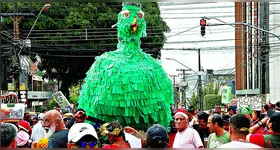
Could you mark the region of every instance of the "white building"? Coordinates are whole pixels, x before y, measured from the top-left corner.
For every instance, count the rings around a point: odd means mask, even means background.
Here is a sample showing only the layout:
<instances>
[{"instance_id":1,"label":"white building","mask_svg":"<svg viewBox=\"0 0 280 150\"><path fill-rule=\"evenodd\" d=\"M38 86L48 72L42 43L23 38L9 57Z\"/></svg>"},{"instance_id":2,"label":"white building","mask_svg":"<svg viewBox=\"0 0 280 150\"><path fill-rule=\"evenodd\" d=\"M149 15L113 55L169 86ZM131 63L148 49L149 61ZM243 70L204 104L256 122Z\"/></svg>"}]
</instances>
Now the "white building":
<instances>
[{"instance_id":1,"label":"white building","mask_svg":"<svg viewBox=\"0 0 280 150\"><path fill-rule=\"evenodd\" d=\"M280 40L274 36L270 34L269 39L270 48L269 72L269 78L270 90L269 99L271 103L275 103L278 101L280 101L280 48L279 50L280 44ZM279 36L280 36L280 16L279 9L280 11L280 6L279 2L270 2L269 13L269 28L270 32L271 32Z\"/></svg>"}]
</instances>

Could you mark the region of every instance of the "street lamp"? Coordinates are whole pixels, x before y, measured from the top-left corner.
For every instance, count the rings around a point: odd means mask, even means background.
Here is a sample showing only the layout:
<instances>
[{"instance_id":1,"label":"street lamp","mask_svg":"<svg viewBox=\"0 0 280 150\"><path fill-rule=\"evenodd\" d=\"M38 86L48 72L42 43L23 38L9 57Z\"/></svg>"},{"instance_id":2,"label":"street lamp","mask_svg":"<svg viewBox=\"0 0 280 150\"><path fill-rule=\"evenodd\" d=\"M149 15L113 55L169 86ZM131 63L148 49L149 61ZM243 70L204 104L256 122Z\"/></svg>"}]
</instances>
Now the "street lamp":
<instances>
[{"instance_id":1,"label":"street lamp","mask_svg":"<svg viewBox=\"0 0 280 150\"><path fill-rule=\"evenodd\" d=\"M45 11L46 10L50 8L52 6L49 4L45 4L40 11L30 30L26 38L25 37L25 41L22 42L22 46L20 48L20 46L16 48L18 51L17 55L17 59L20 60L20 56L20 55L22 51L25 47L27 40L29 37L37 21L43 10ZM17 88L18 86L18 91L20 91L20 70L18 70L19 77L18 78L18 83ZM19 68L20 66L20 61L19 62ZM27 58L26 60L28 60Z\"/></svg>"},{"instance_id":2,"label":"street lamp","mask_svg":"<svg viewBox=\"0 0 280 150\"><path fill-rule=\"evenodd\" d=\"M19 59L21 53L27 42L27 40L29 37L37 21L43 10L45 11L51 7L51 5L49 4L45 4L40 11L38 15L31 28L26 38L25 37L25 41L23 41L22 47L21 45L18 55L17 53Z\"/></svg>"},{"instance_id":3,"label":"street lamp","mask_svg":"<svg viewBox=\"0 0 280 150\"><path fill-rule=\"evenodd\" d=\"M43 10L45 11L51 7L51 5L49 4L45 4L40 11L34 23L33 24L32 28L30 30L25 40L26 41L29 37L37 21ZM25 42L24 43L25 45ZM23 46L24 48L24 45Z\"/></svg>"}]
</instances>

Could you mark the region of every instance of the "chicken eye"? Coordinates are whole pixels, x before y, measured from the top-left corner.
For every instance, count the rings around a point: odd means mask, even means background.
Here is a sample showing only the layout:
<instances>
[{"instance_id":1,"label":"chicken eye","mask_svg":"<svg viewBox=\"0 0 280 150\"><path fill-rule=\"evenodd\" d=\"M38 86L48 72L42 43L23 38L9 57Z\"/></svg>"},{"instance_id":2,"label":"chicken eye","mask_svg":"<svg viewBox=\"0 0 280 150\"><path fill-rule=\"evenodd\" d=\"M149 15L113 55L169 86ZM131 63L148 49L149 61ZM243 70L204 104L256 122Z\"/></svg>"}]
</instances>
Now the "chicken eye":
<instances>
[{"instance_id":1,"label":"chicken eye","mask_svg":"<svg viewBox=\"0 0 280 150\"><path fill-rule=\"evenodd\" d=\"M123 10L125 11L122 11L123 16L126 18L128 18L130 16L130 12L127 10Z\"/></svg>"},{"instance_id":2,"label":"chicken eye","mask_svg":"<svg viewBox=\"0 0 280 150\"><path fill-rule=\"evenodd\" d=\"M138 17L141 18L144 16L144 12L143 11L139 11L138 13Z\"/></svg>"}]
</instances>

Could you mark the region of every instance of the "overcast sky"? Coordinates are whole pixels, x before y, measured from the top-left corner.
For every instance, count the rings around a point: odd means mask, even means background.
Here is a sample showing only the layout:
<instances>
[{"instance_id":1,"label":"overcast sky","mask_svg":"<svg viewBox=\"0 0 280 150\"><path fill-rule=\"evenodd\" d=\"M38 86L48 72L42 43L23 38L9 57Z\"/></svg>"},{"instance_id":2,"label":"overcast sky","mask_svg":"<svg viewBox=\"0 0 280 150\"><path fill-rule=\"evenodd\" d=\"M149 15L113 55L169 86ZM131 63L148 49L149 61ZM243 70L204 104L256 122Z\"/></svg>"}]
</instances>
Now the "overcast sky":
<instances>
[{"instance_id":1,"label":"overcast sky","mask_svg":"<svg viewBox=\"0 0 280 150\"><path fill-rule=\"evenodd\" d=\"M203 38L200 34L200 26L194 29L176 36L171 36L179 32L181 32L196 26L199 25L200 17L202 16L211 17L215 17L226 22L230 23L234 22L234 2L220 2L216 3L200 4L178 5L179 3L172 5L168 2L166 3L160 3L161 15L171 29L171 33L166 33L166 36L169 37L163 49L168 48L201 48L201 64L204 69L216 69L214 70L229 68L233 68L235 65L235 59L234 50L235 40L234 42L235 35L234 33L235 29L229 25L225 26L206 26L206 34ZM173 58L177 60L196 71L198 70L198 56L197 52L193 51L172 50L162 50L162 65L166 72L171 75L175 75L179 73L175 70L184 67L176 62L171 60L166 60L166 58ZM212 19L207 21L207 23L221 23L216 20ZM180 44L167 44L173 42L178 42L181 41L185 43ZM216 42L205 42L203 41L213 40ZM227 49L223 49L220 47L227 47ZM183 19L177 19L181 17ZM198 41L200 42L193 42Z\"/></svg>"}]
</instances>

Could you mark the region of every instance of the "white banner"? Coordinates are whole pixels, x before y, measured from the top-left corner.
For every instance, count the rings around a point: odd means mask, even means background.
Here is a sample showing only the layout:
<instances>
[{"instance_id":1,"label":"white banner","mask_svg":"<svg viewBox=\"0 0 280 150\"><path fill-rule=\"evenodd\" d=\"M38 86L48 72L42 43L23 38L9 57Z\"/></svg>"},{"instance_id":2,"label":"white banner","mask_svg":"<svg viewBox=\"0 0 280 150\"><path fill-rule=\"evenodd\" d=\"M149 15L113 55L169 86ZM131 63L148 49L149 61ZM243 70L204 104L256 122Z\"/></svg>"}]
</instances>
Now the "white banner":
<instances>
[{"instance_id":1,"label":"white banner","mask_svg":"<svg viewBox=\"0 0 280 150\"><path fill-rule=\"evenodd\" d=\"M66 97L65 97L61 91L57 92L52 95L54 99L60 107L61 108L66 108L66 109L70 107L71 106L69 102Z\"/></svg>"},{"instance_id":2,"label":"white banner","mask_svg":"<svg viewBox=\"0 0 280 150\"><path fill-rule=\"evenodd\" d=\"M265 102L265 96L259 95L255 96L245 97L239 97L236 99L238 103L238 108L246 106L251 106L253 110L261 110L262 108L262 106Z\"/></svg>"}]
</instances>

